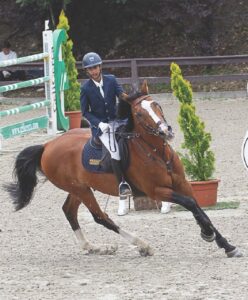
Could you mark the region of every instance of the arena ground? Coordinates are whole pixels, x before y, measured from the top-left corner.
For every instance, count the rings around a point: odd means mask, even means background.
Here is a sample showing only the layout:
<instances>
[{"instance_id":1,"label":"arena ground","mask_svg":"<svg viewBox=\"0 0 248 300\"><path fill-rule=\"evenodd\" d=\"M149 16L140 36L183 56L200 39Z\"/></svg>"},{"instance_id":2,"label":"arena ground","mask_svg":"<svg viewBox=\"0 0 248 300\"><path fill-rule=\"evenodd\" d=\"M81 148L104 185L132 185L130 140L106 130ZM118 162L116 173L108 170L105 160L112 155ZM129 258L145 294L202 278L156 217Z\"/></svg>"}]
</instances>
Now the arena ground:
<instances>
[{"instance_id":1,"label":"arena ground","mask_svg":"<svg viewBox=\"0 0 248 300\"><path fill-rule=\"evenodd\" d=\"M40 182L32 202L28 207L18 212L14 212L9 195L1 187L0 200L0 300L7 300L68 300L142 300L152 299L179 300L246 300L248 293L248 241L248 174L243 165L240 156L241 144L247 128L248 104L247 96L235 98L201 99L196 101L197 112L206 125L206 129L212 134L212 149L216 156L216 166L215 177L221 180L218 193L218 201L240 201L240 207L235 209L207 211L212 221L222 234L243 252L244 257L230 259L213 243L206 243L200 237L198 228L190 212L179 212L174 209L167 215L160 214L159 211L135 211L131 202L131 212L123 217L117 217L117 198L110 197L106 211L123 229L127 229L148 242L156 250L153 257L141 257L136 249L128 244L117 235L95 223L85 207L81 206L79 220L89 239L95 244L118 244L118 252L111 256L85 255L78 246L68 223L63 214L61 207L66 197L66 193L58 189L49 182ZM42 143L51 138L41 132L3 142L5 151L0 154L0 184L12 181L12 170L15 156L23 148L30 145ZM180 150L182 135L178 127L177 120L179 106L176 100L165 98L163 94L154 96L161 104L168 122L172 125L176 134L173 144L175 149ZM99 203L104 208L108 197L96 192Z\"/></svg>"}]
</instances>

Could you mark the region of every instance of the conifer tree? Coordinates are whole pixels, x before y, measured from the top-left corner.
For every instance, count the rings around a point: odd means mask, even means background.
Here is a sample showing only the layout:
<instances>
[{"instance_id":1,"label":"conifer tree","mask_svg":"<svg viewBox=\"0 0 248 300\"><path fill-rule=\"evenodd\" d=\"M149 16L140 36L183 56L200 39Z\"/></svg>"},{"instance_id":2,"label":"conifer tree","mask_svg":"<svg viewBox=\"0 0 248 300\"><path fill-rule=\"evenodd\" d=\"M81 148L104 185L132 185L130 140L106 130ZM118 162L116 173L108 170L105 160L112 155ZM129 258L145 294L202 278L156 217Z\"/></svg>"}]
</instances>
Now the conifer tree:
<instances>
[{"instance_id":1,"label":"conifer tree","mask_svg":"<svg viewBox=\"0 0 248 300\"><path fill-rule=\"evenodd\" d=\"M69 82L69 89L65 90L64 95L65 111L72 111L79 110L80 108L80 84L77 79L78 73L77 69L76 68L76 61L73 55L72 48L73 50L73 43L71 39L69 39L68 32L70 28L68 21L68 19L65 15L64 11L62 10L59 17L59 24L57 25L57 29L65 29L67 35L67 39L66 43L63 44L62 49L63 55L63 59L65 62L66 70Z\"/></svg>"},{"instance_id":2,"label":"conifer tree","mask_svg":"<svg viewBox=\"0 0 248 300\"><path fill-rule=\"evenodd\" d=\"M180 110L178 120L179 124L184 136L184 141L182 144L182 149L185 149L185 153L180 155L185 168L186 174L192 179L198 181L204 181L209 179L213 176L215 159L214 154L210 149L211 136L210 133L205 132L205 125L196 114L195 106L192 100L192 89L190 83L183 78L181 70L177 64L172 63L170 68L171 70L171 86L174 94L180 102Z\"/></svg>"}]
</instances>

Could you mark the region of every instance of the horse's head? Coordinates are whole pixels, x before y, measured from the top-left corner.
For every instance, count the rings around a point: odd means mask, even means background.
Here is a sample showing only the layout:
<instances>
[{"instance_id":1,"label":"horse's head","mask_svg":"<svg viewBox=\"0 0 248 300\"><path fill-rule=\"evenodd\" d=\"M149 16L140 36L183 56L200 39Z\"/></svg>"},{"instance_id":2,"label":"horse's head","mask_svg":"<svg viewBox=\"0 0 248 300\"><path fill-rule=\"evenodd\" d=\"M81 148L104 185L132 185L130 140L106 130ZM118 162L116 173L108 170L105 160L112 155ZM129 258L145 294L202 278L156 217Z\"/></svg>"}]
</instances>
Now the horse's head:
<instances>
[{"instance_id":1,"label":"horse's head","mask_svg":"<svg viewBox=\"0 0 248 300\"><path fill-rule=\"evenodd\" d=\"M155 101L152 98L148 93L148 88L147 83L148 82L144 81L141 88L141 92L131 96L125 96L124 100L128 102L131 106L133 119L135 124L141 128L147 133L152 135L159 136L165 140L171 140L174 136L171 126L169 126L164 116L161 106Z\"/></svg>"}]
</instances>

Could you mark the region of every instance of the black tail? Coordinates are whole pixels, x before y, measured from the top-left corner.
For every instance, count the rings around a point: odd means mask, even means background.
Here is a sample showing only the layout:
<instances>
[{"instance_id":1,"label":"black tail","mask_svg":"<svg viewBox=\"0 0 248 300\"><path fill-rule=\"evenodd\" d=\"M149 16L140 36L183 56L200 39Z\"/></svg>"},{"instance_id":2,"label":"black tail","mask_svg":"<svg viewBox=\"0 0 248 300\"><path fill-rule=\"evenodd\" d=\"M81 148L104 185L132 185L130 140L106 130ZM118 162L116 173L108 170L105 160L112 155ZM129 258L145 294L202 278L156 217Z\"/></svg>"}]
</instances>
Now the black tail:
<instances>
[{"instance_id":1,"label":"black tail","mask_svg":"<svg viewBox=\"0 0 248 300\"><path fill-rule=\"evenodd\" d=\"M14 174L17 180L16 183L13 183L5 185L5 189L8 191L12 198L16 210L20 210L29 204L32 198L35 186L37 185L37 177L36 173L40 168L41 157L43 153L44 149L44 145L38 145L32 146L26 148L19 153L15 161Z\"/></svg>"}]
</instances>

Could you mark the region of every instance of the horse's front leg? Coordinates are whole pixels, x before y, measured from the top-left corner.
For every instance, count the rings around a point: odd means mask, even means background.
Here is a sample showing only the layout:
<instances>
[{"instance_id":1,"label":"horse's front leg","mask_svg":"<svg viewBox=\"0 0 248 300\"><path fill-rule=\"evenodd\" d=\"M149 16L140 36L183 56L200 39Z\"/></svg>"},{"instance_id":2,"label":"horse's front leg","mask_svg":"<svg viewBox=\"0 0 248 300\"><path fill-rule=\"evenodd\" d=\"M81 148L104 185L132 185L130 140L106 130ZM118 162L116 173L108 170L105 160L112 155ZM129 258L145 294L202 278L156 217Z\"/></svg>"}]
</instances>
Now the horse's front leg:
<instances>
[{"instance_id":1,"label":"horse's front leg","mask_svg":"<svg viewBox=\"0 0 248 300\"><path fill-rule=\"evenodd\" d=\"M219 248L224 248L225 252L228 257L241 257L242 255L238 248L228 243L227 241L218 231L213 225L211 221L207 215L198 205L193 197L187 196L182 195L176 192L169 188L157 187L155 190L156 199L158 199L162 201L166 200L180 205L192 212L193 215L198 224L201 228L201 236L205 241L210 242L215 240Z\"/></svg>"}]
</instances>

